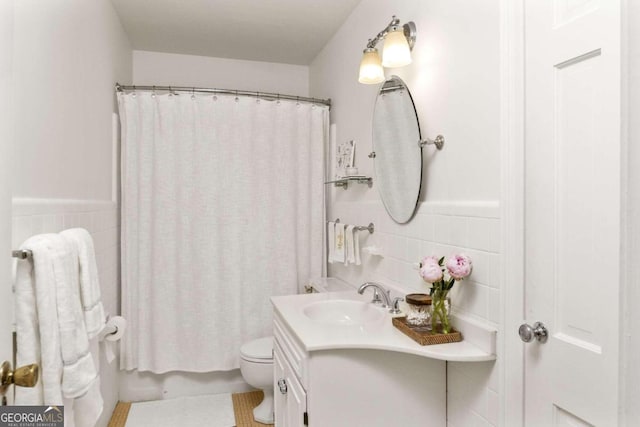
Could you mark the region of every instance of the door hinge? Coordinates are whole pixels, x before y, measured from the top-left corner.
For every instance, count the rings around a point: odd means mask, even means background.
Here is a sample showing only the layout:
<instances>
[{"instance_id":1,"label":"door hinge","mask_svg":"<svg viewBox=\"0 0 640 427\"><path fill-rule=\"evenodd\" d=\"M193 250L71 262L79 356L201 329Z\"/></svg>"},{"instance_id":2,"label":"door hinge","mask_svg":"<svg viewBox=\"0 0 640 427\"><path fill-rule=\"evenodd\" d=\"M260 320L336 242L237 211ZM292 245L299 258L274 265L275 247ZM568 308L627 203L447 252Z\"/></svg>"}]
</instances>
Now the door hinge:
<instances>
[{"instance_id":1,"label":"door hinge","mask_svg":"<svg viewBox=\"0 0 640 427\"><path fill-rule=\"evenodd\" d=\"M309 424L308 418L308 413L306 412L304 412L303 417L303 424L306 426L310 425Z\"/></svg>"}]
</instances>

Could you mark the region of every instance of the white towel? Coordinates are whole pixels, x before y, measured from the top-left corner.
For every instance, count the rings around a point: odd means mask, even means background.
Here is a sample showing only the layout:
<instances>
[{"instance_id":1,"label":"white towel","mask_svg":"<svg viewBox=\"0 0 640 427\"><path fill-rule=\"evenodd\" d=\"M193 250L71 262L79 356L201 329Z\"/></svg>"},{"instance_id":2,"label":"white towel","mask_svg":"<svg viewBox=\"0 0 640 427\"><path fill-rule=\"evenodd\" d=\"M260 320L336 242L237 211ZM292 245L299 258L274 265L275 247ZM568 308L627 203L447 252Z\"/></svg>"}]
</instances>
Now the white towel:
<instances>
[{"instance_id":1,"label":"white towel","mask_svg":"<svg viewBox=\"0 0 640 427\"><path fill-rule=\"evenodd\" d=\"M335 236L334 253L333 260L336 262L340 262L345 263L345 225L340 223L335 223Z\"/></svg>"},{"instance_id":2,"label":"white towel","mask_svg":"<svg viewBox=\"0 0 640 427\"><path fill-rule=\"evenodd\" d=\"M93 240L90 234L87 230L80 228L74 228L59 233L76 246L79 260L80 278L80 293L84 315L84 320L86 329L89 339L97 337L100 331L104 328L106 321L105 314L101 298L101 294Z\"/></svg>"},{"instance_id":3,"label":"white towel","mask_svg":"<svg viewBox=\"0 0 640 427\"><path fill-rule=\"evenodd\" d=\"M355 225L347 225L345 232L345 260L344 264L346 265L350 264L354 264L356 260L355 258L354 245L354 237Z\"/></svg>"},{"instance_id":4,"label":"white towel","mask_svg":"<svg viewBox=\"0 0 640 427\"><path fill-rule=\"evenodd\" d=\"M60 235L49 234L32 237L21 248L31 250L33 254L33 269L28 261L19 261L16 284L16 317L18 341L18 365L37 362L41 365L42 380L34 390L20 389L16 391L16 404L51 405L63 405L63 398L77 398L86 394L98 378L89 349L89 343L85 327L79 292L78 262L76 248Z\"/></svg>"},{"instance_id":5,"label":"white towel","mask_svg":"<svg viewBox=\"0 0 640 427\"><path fill-rule=\"evenodd\" d=\"M53 268L53 254L50 250L50 237L55 235L39 235L28 239L20 248L33 252L33 263L28 260L19 260L17 266L15 290L16 305L17 361L18 366L34 363L38 363L40 367L40 379L34 388L15 387L15 404L20 405L41 405L45 403L58 406L63 404L61 383L63 367L60 351L60 337L56 304L56 289Z\"/></svg>"},{"instance_id":6,"label":"white towel","mask_svg":"<svg viewBox=\"0 0 640 427\"><path fill-rule=\"evenodd\" d=\"M89 342L84 323L84 317L80 298L78 253L76 247L64 237L58 235L59 245L54 249L57 254L53 259L53 263L56 286L56 296L60 337L60 344L63 366L62 388L64 397L75 398L82 396L88 391L97 377L97 373L89 348Z\"/></svg>"},{"instance_id":7,"label":"white towel","mask_svg":"<svg viewBox=\"0 0 640 427\"><path fill-rule=\"evenodd\" d=\"M355 265L361 265L360 247L359 242L359 231L355 228L353 232L354 249L355 261Z\"/></svg>"},{"instance_id":8,"label":"white towel","mask_svg":"<svg viewBox=\"0 0 640 427\"><path fill-rule=\"evenodd\" d=\"M327 225L328 250L327 262L332 264L335 252L335 222L328 222Z\"/></svg>"},{"instance_id":9,"label":"white towel","mask_svg":"<svg viewBox=\"0 0 640 427\"><path fill-rule=\"evenodd\" d=\"M98 336L106 324L106 318L102 302L93 239L87 230L80 228L64 230L61 234L77 251L80 298L82 305L84 322L89 340L90 351L96 373L99 369ZM103 410L103 400L100 389L100 381L97 377L91 384L87 392L73 401L73 407L69 417L75 419L75 425L79 427L95 425Z\"/></svg>"}]
</instances>

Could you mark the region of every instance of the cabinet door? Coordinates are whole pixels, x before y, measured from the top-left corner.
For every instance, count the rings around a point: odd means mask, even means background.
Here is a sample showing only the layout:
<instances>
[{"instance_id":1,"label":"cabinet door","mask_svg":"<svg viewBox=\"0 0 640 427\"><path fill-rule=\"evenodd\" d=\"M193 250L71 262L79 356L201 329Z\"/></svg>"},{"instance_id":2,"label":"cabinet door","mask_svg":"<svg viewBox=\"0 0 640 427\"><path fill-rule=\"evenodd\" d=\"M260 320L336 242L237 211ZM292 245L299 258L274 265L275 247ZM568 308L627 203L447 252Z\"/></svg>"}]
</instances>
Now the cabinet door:
<instances>
[{"instance_id":1,"label":"cabinet door","mask_svg":"<svg viewBox=\"0 0 640 427\"><path fill-rule=\"evenodd\" d=\"M306 403L306 393L298 379L295 375L290 365L286 364L285 367L285 372L287 387L287 421L286 425L289 427L304 427L304 416L307 407Z\"/></svg>"},{"instance_id":2,"label":"cabinet door","mask_svg":"<svg viewBox=\"0 0 640 427\"><path fill-rule=\"evenodd\" d=\"M306 401L306 393L289 362L285 356L277 341L274 346L274 385L275 383L274 395L275 427L304 427L304 416L307 408Z\"/></svg>"},{"instance_id":3,"label":"cabinet door","mask_svg":"<svg viewBox=\"0 0 640 427\"><path fill-rule=\"evenodd\" d=\"M274 409L275 427L289 427L290 425L287 421L286 415L287 409L287 395L282 393L280 390L279 381L284 380L286 381L285 370L285 359L282 351L276 341L274 344Z\"/></svg>"}]
</instances>

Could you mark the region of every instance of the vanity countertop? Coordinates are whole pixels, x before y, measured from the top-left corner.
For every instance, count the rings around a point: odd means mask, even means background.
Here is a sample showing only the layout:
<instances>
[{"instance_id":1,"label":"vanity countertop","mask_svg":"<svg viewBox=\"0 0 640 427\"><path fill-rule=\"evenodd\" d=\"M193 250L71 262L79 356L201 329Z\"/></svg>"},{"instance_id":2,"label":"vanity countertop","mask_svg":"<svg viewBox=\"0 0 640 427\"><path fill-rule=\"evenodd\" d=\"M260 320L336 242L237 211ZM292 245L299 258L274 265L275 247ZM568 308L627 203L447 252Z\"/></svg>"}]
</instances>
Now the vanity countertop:
<instances>
[{"instance_id":1,"label":"vanity countertop","mask_svg":"<svg viewBox=\"0 0 640 427\"><path fill-rule=\"evenodd\" d=\"M289 328L297 337L307 352L335 349L369 349L393 351L412 354L439 360L466 362L488 361L496 359L495 351L496 331L462 317L456 316L452 320L456 328L462 331L464 338L462 342L423 346L418 344L393 326L390 313L385 309L374 306L373 310L380 310L383 314L380 319L363 325L348 325L319 322L311 319L305 315L303 309L309 304L323 301L340 300L369 302L370 295L360 295L354 291L344 291L342 292L332 292L272 297L271 301L277 314L284 320Z\"/></svg>"}]
</instances>

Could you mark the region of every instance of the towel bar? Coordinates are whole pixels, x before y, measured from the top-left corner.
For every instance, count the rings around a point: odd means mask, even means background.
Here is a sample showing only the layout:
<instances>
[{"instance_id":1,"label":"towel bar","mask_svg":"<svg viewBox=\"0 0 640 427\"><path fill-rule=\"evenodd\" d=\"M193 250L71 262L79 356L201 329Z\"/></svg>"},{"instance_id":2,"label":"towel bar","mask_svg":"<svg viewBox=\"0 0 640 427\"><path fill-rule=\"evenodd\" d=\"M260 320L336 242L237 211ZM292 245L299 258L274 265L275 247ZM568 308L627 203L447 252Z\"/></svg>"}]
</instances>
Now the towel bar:
<instances>
[{"instance_id":1,"label":"towel bar","mask_svg":"<svg viewBox=\"0 0 640 427\"><path fill-rule=\"evenodd\" d=\"M32 255L33 255L31 250L22 249L20 250L13 250L12 253L12 257L24 260L24 259L28 259L32 257Z\"/></svg>"},{"instance_id":2,"label":"towel bar","mask_svg":"<svg viewBox=\"0 0 640 427\"><path fill-rule=\"evenodd\" d=\"M375 229L375 227L373 223L369 223L369 225L367 226L354 226L355 230L362 231L366 230L369 231L370 234L373 234ZM332 222L339 223L340 221L340 219L338 218L334 221ZM327 223L329 222L331 221L327 221Z\"/></svg>"}]
</instances>

